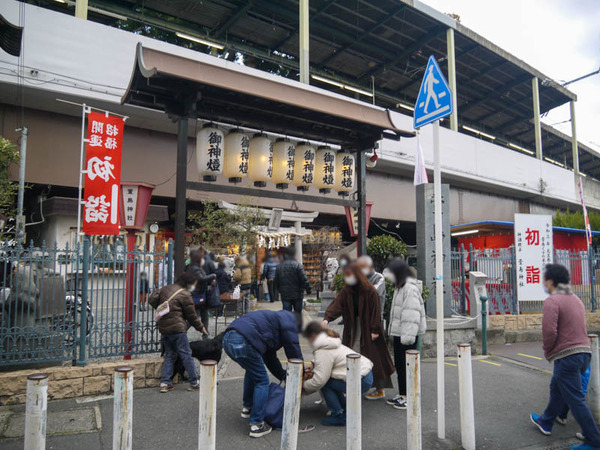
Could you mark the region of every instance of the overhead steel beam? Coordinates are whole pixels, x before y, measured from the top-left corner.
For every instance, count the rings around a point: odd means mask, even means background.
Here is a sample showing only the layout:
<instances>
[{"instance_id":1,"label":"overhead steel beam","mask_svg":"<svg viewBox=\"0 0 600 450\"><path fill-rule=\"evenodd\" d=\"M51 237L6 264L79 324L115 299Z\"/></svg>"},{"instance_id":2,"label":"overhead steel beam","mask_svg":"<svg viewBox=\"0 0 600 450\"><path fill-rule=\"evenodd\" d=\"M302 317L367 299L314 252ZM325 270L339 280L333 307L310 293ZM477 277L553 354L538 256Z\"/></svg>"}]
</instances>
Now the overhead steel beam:
<instances>
[{"instance_id":1,"label":"overhead steel beam","mask_svg":"<svg viewBox=\"0 0 600 450\"><path fill-rule=\"evenodd\" d=\"M329 0L324 6L313 13L309 9L309 26L319 17L332 5L338 0ZM295 35L299 33L300 29L300 23L299 26L294 29L283 41L274 46L274 49L278 49L281 48L289 42ZM269 3L268 1L260 0L258 1L262 4Z\"/></svg>"},{"instance_id":2,"label":"overhead steel beam","mask_svg":"<svg viewBox=\"0 0 600 450\"><path fill-rule=\"evenodd\" d=\"M324 60L320 63L323 67L336 57L352 47L356 43L361 41L368 36L378 28L396 17L399 13L405 9L406 4L400 4L402 5L391 14L387 15L381 20L377 22L358 36L356 37L354 42L346 44L331 54Z\"/></svg>"},{"instance_id":3,"label":"overhead steel beam","mask_svg":"<svg viewBox=\"0 0 600 450\"><path fill-rule=\"evenodd\" d=\"M187 189L197 191L206 191L219 193L261 198L269 198L282 200L297 201L325 204L336 206L342 206L359 207L359 201L355 200L346 199L321 196L307 195L289 192L264 190L259 188L247 188L235 186L201 182L187 182Z\"/></svg>"},{"instance_id":4,"label":"overhead steel beam","mask_svg":"<svg viewBox=\"0 0 600 450\"><path fill-rule=\"evenodd\" d=\"M423 46L445 34L446 30L446 26L436 26L429 32L414 42L410 45L394 59L388 62L385 62L368 71L362 75L358 77L359 81L360 82L372 76L376 76L387 69L392 67L403 61L406 57L422 47Z\"/></svg>"},{"instance_id":5,"label":"overhead steel beam","mask_svg":"<svg viewBox=\"0 0 600 450\"><path fill-rule=\"evenodd\" d=\"M254 3L254 0L246 0L246 3L242 6L224 22L218 26L213 29L211 34L216 38L220 38L225 33L239 20L246 15L246 13L250 10Z\"/></svg>"},{"instance_id":6,"label":"overhead steel beam","mask_svg":"<svg viewBox=\"0 0 600 450\"><path fill-rule=\"evenodd\" d=\"M460 108L463 114L468 111L475 107L492 99L494 99L503 95L510 91L512 89L526 81L531 79L529 74L526 74L520 77L519 77L507 84L501 86L493 90L487 95L476 100L468 103Z\"/></svg>"}]
</instances>

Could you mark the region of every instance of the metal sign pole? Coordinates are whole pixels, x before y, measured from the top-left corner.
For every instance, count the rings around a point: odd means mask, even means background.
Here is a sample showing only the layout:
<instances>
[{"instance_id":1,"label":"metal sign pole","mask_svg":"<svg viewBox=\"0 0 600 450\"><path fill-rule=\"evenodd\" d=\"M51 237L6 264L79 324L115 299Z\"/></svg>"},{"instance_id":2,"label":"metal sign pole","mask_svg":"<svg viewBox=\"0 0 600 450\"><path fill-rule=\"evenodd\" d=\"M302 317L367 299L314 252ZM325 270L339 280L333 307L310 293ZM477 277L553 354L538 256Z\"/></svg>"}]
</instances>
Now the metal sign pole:
<instances>
[{"instance_id":1,"label":"metal sign pole","mask_svg":"<svg viewBox=\"0 0 600 450\"><path fill-rule=\"evenodd\" d=\"M80 150L79 178L78 197L77 222L77 238L76 242L80 242L81 232L81 212L83 200L82 201L83 180L83 176L85 172L84 165L84 159L85 145L87 141L85 138L85 126L86 114L91 113L91 108L84 104L82 106L81 145Z\"/></svg>"},{"instance_id":2,"label":"metal sign pole","mask_svg":"<svg viewBox=\"0 0 600 450\"><path fill-rule=\"evenodd\" d=\"M436 276L435 280L436 302L436 330L437 352L437 397L438 419L438 435L439 439L445 439L445 383L444 360L444 315L443 250L442 215L441 180L440 154L439 131L439 120L433 123L434 170L435 220L435 258Z\"/></svg>"}]
</instances>

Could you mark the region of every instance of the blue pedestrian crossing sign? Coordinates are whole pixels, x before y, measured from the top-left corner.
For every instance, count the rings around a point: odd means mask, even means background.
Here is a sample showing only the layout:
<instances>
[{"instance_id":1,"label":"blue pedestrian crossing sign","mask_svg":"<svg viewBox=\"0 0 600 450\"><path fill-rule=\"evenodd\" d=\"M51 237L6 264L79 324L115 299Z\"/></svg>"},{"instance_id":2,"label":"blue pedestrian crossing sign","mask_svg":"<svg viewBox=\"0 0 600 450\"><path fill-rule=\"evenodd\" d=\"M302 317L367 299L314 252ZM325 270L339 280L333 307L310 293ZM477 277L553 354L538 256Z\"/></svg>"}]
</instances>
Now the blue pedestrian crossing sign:
<instances>
[{"instance_id":1,"label":"blue pedestrian crossing sign","mask_svg":"<svg viewBox=\"0 0 600 450\"><path fill-rule=\"evenodd\" d=\"M442 118L451 115L453 110L452 94L449 86L439 67L435 58L431 55L428 62L415 106L414 113L414 128L417 129Z\"/></svg>"}]
</instances>

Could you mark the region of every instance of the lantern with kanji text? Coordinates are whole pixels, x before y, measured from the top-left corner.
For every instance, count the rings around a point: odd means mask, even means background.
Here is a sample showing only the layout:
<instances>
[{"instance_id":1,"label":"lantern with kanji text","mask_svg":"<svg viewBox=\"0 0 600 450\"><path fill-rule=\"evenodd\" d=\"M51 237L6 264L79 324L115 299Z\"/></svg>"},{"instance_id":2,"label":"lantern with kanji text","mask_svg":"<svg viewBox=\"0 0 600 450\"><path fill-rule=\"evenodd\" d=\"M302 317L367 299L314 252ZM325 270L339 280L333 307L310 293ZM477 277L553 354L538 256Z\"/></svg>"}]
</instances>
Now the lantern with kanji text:
<instances>
[{"instance_id":1,"label":"lantern with kanji text","mask_svg":"<svg viewBox=\"0 0 600 450\"><path fill-rule=\"evenodd\" d=\"M286 138L278 138L273 146L273 163L272 180L278 189L287 189L289 183L293 182L294 174L295 146Z\"/></svg>"},{"instance_id":2,"label":"lantern with kanji text","mask_svg":"<svg viewBox=\"0 0 600 450\"><path fill-rule=\"evenodd\" d=\"M310 185L312 185L314 180L315 156L315 149L307 142L300 142L296 147L294 165L294 175L293 182L297 187L297 191L308 191Z\"/></svg>"},{"instance_id":3,"label":"lantern with kanji text","mask_svg":"<svg viewBox=\"0 0 600 450\"><path fill-rule=\"evenodd\" d=\"M273 144L264 133L255 133L250 141L249 146L248 175L250 180L254 182L254 187L266 187L266 183L271 179L272 174Z\"/></svg>"},{"instance_id":4,"label":"lantern with kanji text","mask_svg":"<svg viewBox=\"0 0 600 450\"><path fill-rule=\"evenodd\" d=\"M196 156L197 168L199 175L203 177L203 180L212 182L216 181L218 175L222 173L223 169L223 162L224 134L212 124L207 124L197 133L196 148Z\"/></svg>"},{"instance_id":5,"label":"lantern with kanji text","mask_svg":"<svg viewBox=\"0 0 600 450\"><path fill-rule=\"evenodd\" d=\"M355 169L355 157L351 153L344 151L339 151L336 156L336 166L335 173L334 188L339 196L348 196L350 192L354 189Z\"/></svg>"},{"instance_id":6,"label":"lantern with kanji text","mask_svg":"<svg viewBox=\"0 0 600 450\"><path fill-rule=\"evenodd\" d=\"M315 177L314 183L317 188L319 188L319 193L326 194L330 193L334 185L335 175L335 170L336 152L328 146L320 146L316 152L315 157Z\"/></svg>"},{"instance_id":7,"label":"lantern with kanji text","mask_svg":"<svg viewBox=\"0 0 600 450\"><path fill-rule=\"evenodd\" d=\"M243 178L247 176L248 169L249 147L249 137L239 129L234 129L225 137L224 148L224 175L228 178L228 182L235 183L241 182Z\"/></svg>"}]
</instances>

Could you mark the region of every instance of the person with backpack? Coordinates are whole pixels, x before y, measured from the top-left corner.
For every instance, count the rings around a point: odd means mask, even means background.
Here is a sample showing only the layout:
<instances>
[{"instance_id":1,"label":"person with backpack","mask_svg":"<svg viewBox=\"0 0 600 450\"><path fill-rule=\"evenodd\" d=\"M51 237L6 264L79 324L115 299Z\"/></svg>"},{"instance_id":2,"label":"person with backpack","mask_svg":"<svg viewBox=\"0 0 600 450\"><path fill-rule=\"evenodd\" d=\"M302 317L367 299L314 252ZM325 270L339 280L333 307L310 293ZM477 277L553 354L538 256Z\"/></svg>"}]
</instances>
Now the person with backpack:
<instances>
[{"instance_id":1,"label":"person with backpack","mask_svg":"<svg viewBox=\"0 0 600 450\"><path fill-rule=\"evenodd\" d=\"M529 418L544 435L551 435L555 419L566 412L565 405L569 408L582 430L585 443L570 448L580 450L600 449L600 432L584 396L582 384L582 376L589 367L592 351L587 333L585 307L582 301L574 294L570 284L570 275L567 268L559 264L547 264L544 272L543 285L549 296L543 303L542 333L543 347L545 358L554 365L550 388L550 397L548 405L542 415L532 412Z\"/></svg>"},{"instance_id":2,"label":"person with backpack","mask_svg":"<svg viewBox=\"0 0 600 450\"><path fill-rule=\"evenodd\" d=\"M272 431L272 427L264 421L268 397L270 380L267 369L280 381L285 380L286 374L277 355L277 351L283 348L288 359L303 359L298 337L302 327L301 315L284 310L280 311L261 310L247 313L232 322L227 329L223 341L223 347L226 353L245 370L242 412L240 417L250 419L250 437L257 438L267 435Z\"/></svg>"},{"instance_id":3,"label":"person with backpack","mask_svg":"<svg viewBox=\"0 0 600 450\"><path fill-rule=\"evenodd\" d=\"M207 333L205 326L196 313L191 293L196 288L197 278L191 273L185 272L178 277L175 284L165 286L150 295L148 302L156 311L155 317L157 321L162 343L165 350L163 367L161 376L160 393L166 393L173 389L172 378L174 367L178 355L182 361L189 378L190 385L188 390L197 391L199 387L198 379L187 335L188 325L203 333Z\"/></svg>"},{"instance_id":4,"label":"person with backpack","mask_svg":"<svg viewBox=\"0 0 600 450\"><path fill-rule=\"evenodd\" d=\"M321 390L321 391L331 415L322 419L321 424L327 426L346 426L346 378L347 374L346 361L347 355L356 353L351 349L342 344L339 334L333 330L324 327L318 322L310 322L304 331L303 335L309 341L314 353L315 360L311 376L305 376L303 387L303 393L310 394ZM361 384L361 393L366 393L373 385L373 364L366 356L361 356L360 364Z\"/></svg>"}]
</instances>

